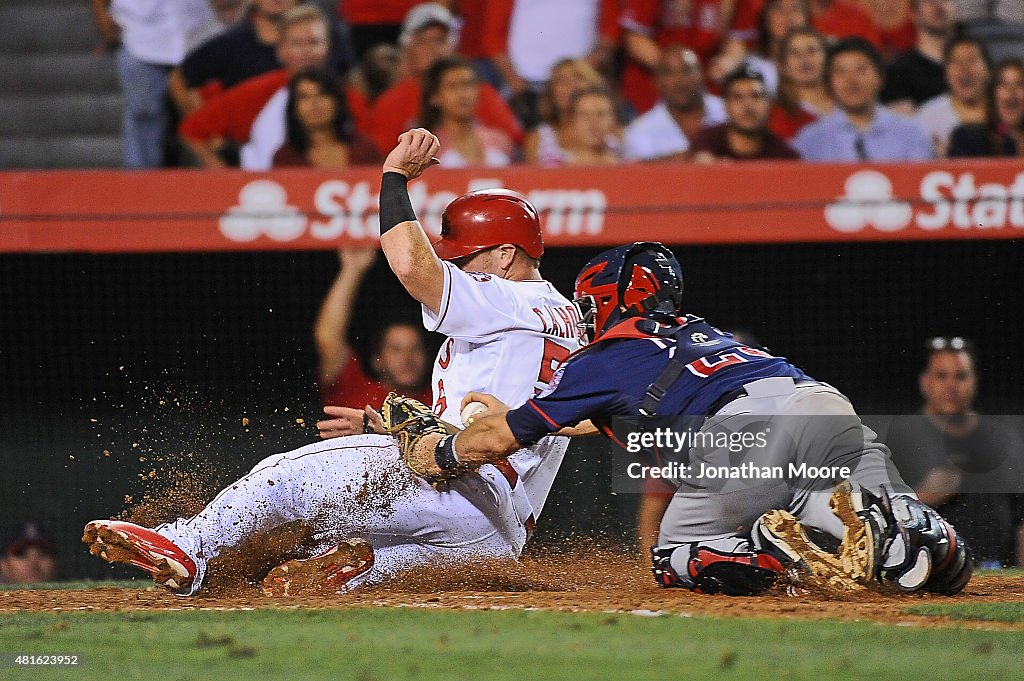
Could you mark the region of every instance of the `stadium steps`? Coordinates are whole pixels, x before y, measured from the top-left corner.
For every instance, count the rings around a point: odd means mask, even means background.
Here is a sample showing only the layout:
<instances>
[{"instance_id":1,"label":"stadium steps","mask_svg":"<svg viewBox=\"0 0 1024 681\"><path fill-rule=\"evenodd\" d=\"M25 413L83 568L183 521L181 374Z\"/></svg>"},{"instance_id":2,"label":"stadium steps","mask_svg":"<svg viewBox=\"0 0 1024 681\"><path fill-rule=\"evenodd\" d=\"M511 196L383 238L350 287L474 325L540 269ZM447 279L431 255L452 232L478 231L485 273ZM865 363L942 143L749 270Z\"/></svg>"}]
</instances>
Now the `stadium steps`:
<instances>
[{"instance_id":1,"label":"stadium steps","mask_svg":"<svg viewBox=\"0 0 1024 681\"><path fill-rule=\"evenodd\" d=\"M87 0L1 0L0 5L0 24L4 38L0 43L0 169L121 167L119 135L121 101L113 57L93 53L100 40Z\"/></svg>"}]
</instances>

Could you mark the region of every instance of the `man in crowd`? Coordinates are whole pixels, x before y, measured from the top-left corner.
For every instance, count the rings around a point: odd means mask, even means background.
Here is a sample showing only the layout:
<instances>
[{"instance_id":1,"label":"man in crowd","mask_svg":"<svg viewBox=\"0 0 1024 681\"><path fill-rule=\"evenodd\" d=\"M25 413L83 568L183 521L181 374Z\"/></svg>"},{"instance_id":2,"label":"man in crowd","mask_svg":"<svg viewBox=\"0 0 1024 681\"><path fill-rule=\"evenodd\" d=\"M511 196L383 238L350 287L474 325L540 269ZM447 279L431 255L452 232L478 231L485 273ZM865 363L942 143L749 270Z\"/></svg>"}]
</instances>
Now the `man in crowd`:
<instances>
[{"instance_id":1,"label":"man in crowd","mask_svg":"<svg viewBox=\"0 0 1024 681\"><path fill-rule=\"evenodd\" d=\"M704 127L724 123L726 119L725 106L721 98L704 92L702 71L699 58L693 50L679 47L670 47L660 51L655 72L655 82L661 99L654 107L627 126L624 138L625 156L630 159L647 161L662 160L682 160L688 158L690 139Z\"/></svg>"},{"instance_id":2,"label":"man in crowd","mask_svg":"<svg viewBox=\"0 0 1024 681\"><path fill-rule=\"evenodd\" d=\"M944 50L947 43L953 36L957 18L955 1L951 0L914 0L914 21L916 29L916 44L914 48L898 56L888 69L886 74L885 85L880 96L881 101L893 109L904 114L912 114L922 103L947 91L944 69Z\"/></svg>"},{"instance_id":3,"label":"man in crowd","mask_svg":"<svg viewBox=\"0 0 1024 681\"><path fill-rule=\"evenodd\" d=\"M127 0L92 0L92 6L104 43L109 47L120 45L116 53L118 75L124 97L121 134L125 167L135 169L159 168L163 165L164 138L167 131L168 119L165 104L169 71L184 59L187 37L191 30L214 17L207 0L149 0L138 2Z\"/></svg>"},{"instance_id":4,"label":"man in crowd","mask_svg":"<svg viewBox=\"0 0 1024 681\"><path fill-rule=\"evenodd\" d=\"M286 13L299 4L296 0L257 0L245 19L222 34L204 43L187 55L181 65L171 75L170 92L182 114L187 115L201 106L204 101L249 79L280 68L277 48L281 38L281 22ZM328 19L330 53L326 65L340 75L344 75L354 63L348 27L333 19Z\"/></svg>"},{"instance_id":5,"label":"man in crowd","mask_svg":"<svg viewBox=\"0 0 1024 681\"><path fill-rule=\"evenodd\" d=\"M40 527L36 523L30 522L16 525L9 529L0 545L0 583L15 584L50 582L57 578L58 568L56 553L53 543L47 538Z\"/></svg>"},{"instance_id":6,"label":"man in crowd","mask_svg":"<svg viewBox=\"0 0 1024 681\"><path fill-rule=\"evenodd\" d=\"M961 337L929 339L925 367L919 377L919 388L923 401L920 417L899 418L890 430L887 440L897 467L922 500L944 515L970 543L980 564L993 567L1024 564L1024 444L1010 425L995 417L979 415L974 406L979 386L973 344Z\"/></svg>"},{"instance_id":7,"label":"man in crowd","mask_svg":"<svg viewBox=\"0 0 1024 681\"><path fill-rule=\"evenodd\" d=\"M833 113L803 128L794 140L793 145L803 159L818 162L895 161L919 161L933 158L934 152L928 134L919 123L891 112L879 104L878 97L882 87L884 71L881 55L870 43L861 38L847 38L832 46L826 64L826 82L838 108Z\"/></svg>"},{"instance_id":8,"label":"man in crowd","mask_svg":"<svg viewBox=\"0 0 1024 681\"><path fill-rule=\"evenodd\" d=\"M366 118L366 133L379 149L390 149L401 133L419 123L423 93L423 80L430 68L440 59L454 53L458 26L456 17L444 6L434 1L415 6L406 16L399 39L402 50L402 71L406 76L378 97ZM485 127L500 129L518 143L522 141L523 131L513 112L495 88L487 83L481 83L474 116Z\"/></svg>"},{"instance_id":9,"label":"man in crowd","mask_svg":"<svg viewBox=\"0 0 1024 681\"><path fill-rule=\"evenodd\" d=\"M285 13L281 21L281 39L277 49L278 58L283 67L246 81L208 102L187 117L179 128L179 134L205 168L221 168L227 165L220 153L226 142L240 145L241 167L252 170L269 170L274 154L284 142L288 90L287 85L292 75L306 69L325 66L329 53L329 22L319 9L309 5L300 5Z\"/></svg>"},{"instance_id":10,"label":"man in crowd","mask_svg":"<svg viewBox=\"0 0 1024 681\"><path fill-rule=\"evenodd\" d=\"M961 36L950 41L944 49L945 77L949 91L925 102L918 110L914 117L925 127L932 139L938 158L946 157L952 131L960 125L985 123L987 115L987 90L991 74L991 59L984 44L975 38Z\"/></svg>"},{"instance_id":11,"label":"man in crowd","mask_svg":"<svg viewBox=\"0 0 1024 681\"><path fill-rule=\"evenodd\" d=\"M376 259L376 248L344 248L339 251L341 269L323 302L315 324L315 340L319 357L318 383L327 415L340 415L337 406L363 407L367 404L377 408L391 391L414 398L426 404L433 402L426 373L428 365L422 330L412 323L398 322L386 323L376 336L371 364L374 375L367 375L360 357L349 341L351 322L360 285Z\"/></svg>"},{"instance_id":12,"label":"man in crowd","mask_svg":"<svg viewBox=\"0 0 1024 681\"><path fill-rule=\"evenodd\" d=\"M798 154L768 128L771 102L763 77L759 72L748 67L742 67L725 77L722 86L727 116L726 123L703 129L693 140L692 150L694 161L707 163L723 160L798 159Z\"/></svg>"}]
</instances>

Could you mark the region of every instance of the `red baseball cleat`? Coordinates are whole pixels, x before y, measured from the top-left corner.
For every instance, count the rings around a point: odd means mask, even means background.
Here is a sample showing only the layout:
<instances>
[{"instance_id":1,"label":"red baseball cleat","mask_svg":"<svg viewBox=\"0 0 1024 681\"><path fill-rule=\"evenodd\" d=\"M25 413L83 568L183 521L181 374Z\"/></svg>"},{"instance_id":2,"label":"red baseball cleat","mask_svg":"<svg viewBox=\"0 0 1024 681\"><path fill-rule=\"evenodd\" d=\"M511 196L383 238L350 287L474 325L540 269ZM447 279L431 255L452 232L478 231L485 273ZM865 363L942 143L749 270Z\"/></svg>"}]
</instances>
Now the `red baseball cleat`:
<instances>
[{"instance_id":1,"label":"red baseball cleat","mask_svg":"<svg viewBox=\"0 0 1024 681\"><path fill-rule=\"evenodd\" d=\"M373 549L366 541L359 539L346 540L324 552L308 559L296 559L285 562L272 569L262 582L262 592L268 596L304 596L315 595L326 596L336 594L347 582L371 569L374 563Z\"/></svg>"},{"instance_id":2,"label":"red baseball cleat","mask_svg":"<svg viewBox=\"0 0 1024 681\"><path fill-rule=\"evenodd\" d=\"M110 563L128 563L151 574L155 582L176 593L183 594L189 591L197 573L197 568L193 560L173 542L150 529L127 522L110 520L95 520L85 526L82 542L89 546L90 553L96 555Z\"/></svg>"}]
</instances>

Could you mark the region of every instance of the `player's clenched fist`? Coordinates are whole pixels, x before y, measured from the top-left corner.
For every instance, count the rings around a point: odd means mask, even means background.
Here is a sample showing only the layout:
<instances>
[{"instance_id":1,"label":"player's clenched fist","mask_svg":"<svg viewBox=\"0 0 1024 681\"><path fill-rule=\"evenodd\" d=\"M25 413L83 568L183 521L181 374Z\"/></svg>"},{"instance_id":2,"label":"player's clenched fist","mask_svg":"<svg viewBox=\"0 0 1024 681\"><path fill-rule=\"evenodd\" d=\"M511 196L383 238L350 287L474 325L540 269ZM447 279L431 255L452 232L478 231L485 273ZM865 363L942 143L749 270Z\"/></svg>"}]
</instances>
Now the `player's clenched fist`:
<instances>
[{"instance_id":1,"label":"player's clenched fist","mask_svg":"<svg viewBox=\"0 0 1024 681\"><path fill-rule=\"evenodd\" d=\"M396 172L405 176L409 179L415 179L428 167L439 163L436 155L440 148L439 139L427 130L422 128L417 128L408 131L399 136L397 145L388 155L383 166L383 172Z\"/></svg>"}]
</instances>

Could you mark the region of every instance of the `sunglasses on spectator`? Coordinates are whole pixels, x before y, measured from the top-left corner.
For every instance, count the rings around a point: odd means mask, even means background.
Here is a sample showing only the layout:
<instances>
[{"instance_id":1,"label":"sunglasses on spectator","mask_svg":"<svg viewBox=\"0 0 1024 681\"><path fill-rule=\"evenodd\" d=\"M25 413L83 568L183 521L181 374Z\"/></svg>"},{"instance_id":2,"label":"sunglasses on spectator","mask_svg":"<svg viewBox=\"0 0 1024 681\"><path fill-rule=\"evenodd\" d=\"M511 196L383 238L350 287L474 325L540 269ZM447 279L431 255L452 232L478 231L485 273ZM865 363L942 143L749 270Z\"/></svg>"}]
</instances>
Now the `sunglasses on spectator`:
<instances>
[{"instance_id":1,"label":"sunglasses on spectator","mask_svg":"<svg viewBox=\"0 0 1024 681\"><path fill-rule=\"evenodd\" d=\"M947 350L952 350L956 351L965 350L971 350L973 343L969 340L959 336L947 337L937 336L939 337L932 337L926 340L926 349L934 351Z\"/></svg>"}]
</instances>

